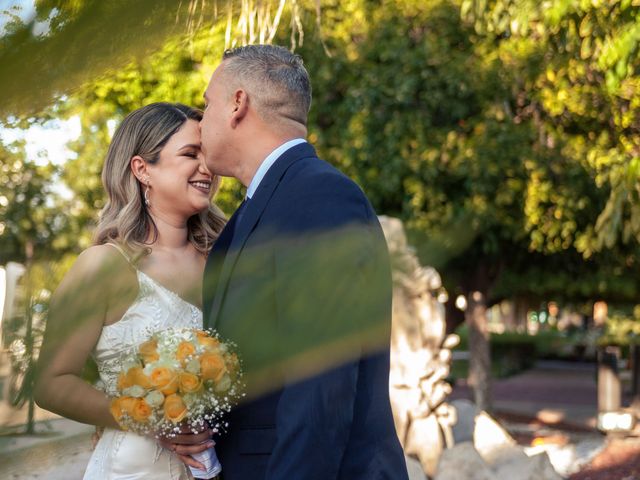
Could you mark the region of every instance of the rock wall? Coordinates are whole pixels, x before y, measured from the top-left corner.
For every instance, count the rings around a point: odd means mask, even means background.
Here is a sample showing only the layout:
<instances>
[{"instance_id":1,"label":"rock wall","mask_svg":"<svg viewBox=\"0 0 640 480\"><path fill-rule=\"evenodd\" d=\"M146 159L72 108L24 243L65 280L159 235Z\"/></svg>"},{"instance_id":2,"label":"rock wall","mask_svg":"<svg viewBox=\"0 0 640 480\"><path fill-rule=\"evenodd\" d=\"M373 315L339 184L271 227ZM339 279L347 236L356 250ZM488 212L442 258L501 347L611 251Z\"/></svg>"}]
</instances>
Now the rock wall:
<instances>
[{"instance_id":1,"label":"rock wall","mask_svg":"<svg viewBox=\"0 0 640 480\"><path fill-rule=\"evenodd\" d=\"M406 454L418 458L426 474L431 476L435 474L439 458L444 448L454 445L451 426L455 423L455 410L445 402L451 390L451 386L444 380L449 374L451 362L451 349L460 341L456 335L446 335L446 329L443 306L435 296L444 293L440 276L436 270L430 267L421 266L413 249L408 245L406 236L401 220L383 216L380 219L386 237L392 262L394 286L391 349L390 395L396 428Z\"/></svg>"}]
</instances>

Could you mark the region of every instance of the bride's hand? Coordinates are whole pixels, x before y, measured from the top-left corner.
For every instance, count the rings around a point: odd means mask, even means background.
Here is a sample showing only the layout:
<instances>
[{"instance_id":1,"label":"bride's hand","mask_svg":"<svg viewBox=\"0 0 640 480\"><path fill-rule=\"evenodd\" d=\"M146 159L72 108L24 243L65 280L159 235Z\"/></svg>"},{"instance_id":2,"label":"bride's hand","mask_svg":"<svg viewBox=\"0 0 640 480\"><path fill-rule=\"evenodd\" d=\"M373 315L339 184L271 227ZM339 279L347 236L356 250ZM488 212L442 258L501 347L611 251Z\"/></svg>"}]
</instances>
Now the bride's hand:
<instances>
[{"instance_id":1,"label":"bride's hand","mask_svg":"<svg viewBox=\"0 0 640 480\"><path fill-rule=\"evenodd\" d=\"M212 430L208 429L200 433L194 434L185 428L182 433L170 438L160 437L158 440L161 446L176 453L182 462L188 466L200 469L205 469L204 465L192 458L191 455L202 452L212 447L216 444L211 438L213 434Z\"/></svg>"}]
</instances>

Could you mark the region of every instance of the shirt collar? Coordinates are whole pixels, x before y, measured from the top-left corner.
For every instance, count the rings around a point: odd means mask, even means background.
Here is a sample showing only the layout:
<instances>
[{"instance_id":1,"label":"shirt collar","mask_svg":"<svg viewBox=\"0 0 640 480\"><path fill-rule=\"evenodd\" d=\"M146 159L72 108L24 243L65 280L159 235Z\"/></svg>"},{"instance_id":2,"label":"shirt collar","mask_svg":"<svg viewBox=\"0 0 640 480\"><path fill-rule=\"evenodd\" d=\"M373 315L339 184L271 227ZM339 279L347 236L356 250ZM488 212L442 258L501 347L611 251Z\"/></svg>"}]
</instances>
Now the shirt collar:
<instances>
[{"instance_id":1,"label":"shirt collar","mask_svg":"<svg viewBox=\"0 0 640 480\"><path fill-rule=\"evenodd\" d=\"M246 194L247 199L251 199L265 175L269 169L281 155L291 148L306 141L304 138L296 138L281 145L271 152L260 165L249 185Z\"/></svg>"}]
</instances>

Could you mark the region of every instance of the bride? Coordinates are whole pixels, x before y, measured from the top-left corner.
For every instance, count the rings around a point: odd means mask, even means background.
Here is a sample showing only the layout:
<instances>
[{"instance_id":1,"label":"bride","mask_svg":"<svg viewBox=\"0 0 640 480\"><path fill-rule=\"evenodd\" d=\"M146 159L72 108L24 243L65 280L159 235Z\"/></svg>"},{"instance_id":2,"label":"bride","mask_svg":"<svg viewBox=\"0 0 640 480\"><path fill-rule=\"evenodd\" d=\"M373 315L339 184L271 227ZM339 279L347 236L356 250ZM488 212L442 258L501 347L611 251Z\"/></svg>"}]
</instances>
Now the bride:
<instances>
[{"instance_id":1,"label":"bride","mask_svg":"<svg viewBox=\"0 0 640 480\"><path fill-rule=\"evenodd\" d=\"M163 448L156 439L122 431L109 412L109 396L115 394L121 352L144 341L151 332L177 326L202 328L201 283L207 254L225 223L222 212L210 202L220 182L206 169L200 152L199 111L180 104L155 103L134 111L122 123L115 133L107 154L102 179L109 199L101 214L93 245L81 254L52 297L47 327L39 360L35 396L38 406L71 419L105 428L89 462L84 479L192 479L186 464L199 466L189 455L213 446L209 432L203 432L201 445ZM82 380L82 372L89 355L95 360L101 378L96 387Z\"/></svg>"}]
</instances>

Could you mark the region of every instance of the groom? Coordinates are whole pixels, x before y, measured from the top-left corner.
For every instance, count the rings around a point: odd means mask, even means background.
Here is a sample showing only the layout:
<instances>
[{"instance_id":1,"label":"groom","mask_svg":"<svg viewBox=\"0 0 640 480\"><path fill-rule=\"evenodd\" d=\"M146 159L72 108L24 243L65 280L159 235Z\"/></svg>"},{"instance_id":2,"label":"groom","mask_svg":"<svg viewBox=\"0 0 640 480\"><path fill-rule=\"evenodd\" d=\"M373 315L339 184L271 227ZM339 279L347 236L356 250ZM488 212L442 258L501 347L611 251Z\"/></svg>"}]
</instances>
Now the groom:
<instances>
[{"instance_id":1,"label":"groom","mask_svg":"<svg viewBox=\"0 0 640 480\"><path fill-rule=\"evenodd\" d=\"M385 241L375 213L357 184L317 157L314 148L304 140L307 134L307 117L311 100L311 84L300 57L278 46L254 45L227 51L213 76L205 93L206 108L201 124L202 148L208 168L217 175L236 177L247 189L245 201L232 217L211 252L206 266L203 295L205 327L215 328L223 337L236 342L242 358L248 395L245 402L229 415L229 431L220 437L216 448L223 467L223 480L405 480L407 476L404 458L393 424L388 391L391 296L390 271Z\"/></svg>"}]
</instances>

